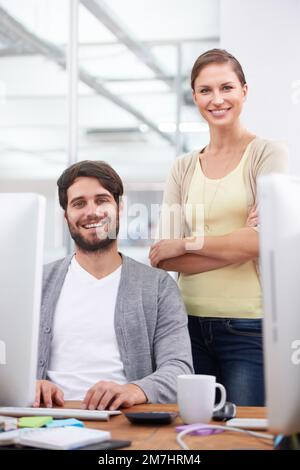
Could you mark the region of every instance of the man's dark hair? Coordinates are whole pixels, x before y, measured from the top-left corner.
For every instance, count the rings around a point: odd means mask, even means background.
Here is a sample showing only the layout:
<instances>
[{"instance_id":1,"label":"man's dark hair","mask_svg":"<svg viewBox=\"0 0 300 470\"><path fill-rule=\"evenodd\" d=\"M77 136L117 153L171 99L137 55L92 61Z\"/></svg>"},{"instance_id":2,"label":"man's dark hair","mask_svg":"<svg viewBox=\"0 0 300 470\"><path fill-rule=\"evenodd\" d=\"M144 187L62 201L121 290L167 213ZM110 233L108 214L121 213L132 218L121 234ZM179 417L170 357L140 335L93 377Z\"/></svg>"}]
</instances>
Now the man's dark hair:
<instances>
[{"instance_id":1,"label":"man's dark hair","mask_svg":"<svg viewBox=\"0 0 300 470\"><path fill-rule=\"evenodd\" d=\"M119 199L123 194L123 184L121 178L109 164L103 161L95 161L85 160L72 165L64 171L57 181L58 188L59 202L62 208L66 210L68 202L67 193L68 188L71 186L78 177L92 177L97 179L104 188L112 194L118 206L119 204Z\"/></svg>"}]
</instances>

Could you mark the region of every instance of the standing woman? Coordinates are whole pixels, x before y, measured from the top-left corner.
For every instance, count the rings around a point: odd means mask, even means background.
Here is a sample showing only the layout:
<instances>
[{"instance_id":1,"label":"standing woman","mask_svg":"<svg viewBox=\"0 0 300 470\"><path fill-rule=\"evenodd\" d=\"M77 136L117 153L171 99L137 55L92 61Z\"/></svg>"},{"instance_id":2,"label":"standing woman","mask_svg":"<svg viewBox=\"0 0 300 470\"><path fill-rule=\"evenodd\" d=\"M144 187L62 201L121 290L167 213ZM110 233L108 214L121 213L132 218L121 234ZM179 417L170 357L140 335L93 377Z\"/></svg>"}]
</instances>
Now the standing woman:
<instances>
[{"instance_id":1,"label":"standing woman","mask_svg":"<svg viewBox=\"0 0 300 470\"><path fill-rule=\"evenodd\" d=\"M259 175L274 172L284 172L287 167L287 155L284 146L261 138L248 131L240 122L240 115L249 89L240 63L225 50L213 49L201 55L194 64L191 75L191 84L194 103L209 126L210 136L209 144L203 149L190 152L177 159L172 168L165 190L160 227L164 239L154 244L151 248L149 257L153 266L180 273L179 284L189 317L189 328L192 345L195 373L214 375L226 387L228 399L242 406L262 406L264 402L264 381L263 370L261 289L257 266L259 250L256 186ZM175 224L171 227L165 211L174 209ZM178 205L182 210L176 212ZM202 225L202 232L197 229Z\"/></svg>"}]
</instances>

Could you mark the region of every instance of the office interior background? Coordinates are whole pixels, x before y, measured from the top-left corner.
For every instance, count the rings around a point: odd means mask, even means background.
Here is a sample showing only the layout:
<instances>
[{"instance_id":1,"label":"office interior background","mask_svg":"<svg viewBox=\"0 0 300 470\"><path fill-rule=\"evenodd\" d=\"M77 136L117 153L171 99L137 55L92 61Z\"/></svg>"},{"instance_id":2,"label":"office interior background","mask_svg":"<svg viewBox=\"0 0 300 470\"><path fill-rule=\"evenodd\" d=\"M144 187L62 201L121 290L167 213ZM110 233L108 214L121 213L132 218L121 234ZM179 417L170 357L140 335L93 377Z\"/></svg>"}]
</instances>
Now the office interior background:
<instances>
[{"instance_id":1,"label":"office interior background","mask_svg":"<svg viewBox=\"0 0 300 470\"><path fill-rule=\"evenodd\" d=\"M261 137L286 142L289 148L291 174L300 175L299 137L300 133L300 0L99 0L98 0L0 0L0 192L39 192L47 198L45 263L63 257L70 247L64 226L63 212L58 205L56 179L69 164L86 159L107 161L117 170L124 182L128 204L160 204L167 174L174 159L184 152L205 146L209 139L208 128L193 104L189 80L193 63L201 53L214 47L222 47L234 54L242 64L249 87L249 94L242 117L243 124ZM120 241L122 252L146 263L151 239L138 235L152 231L158 220L146 217L138 226L132 225L132 238Z\"/></svg>"}]
</instances>

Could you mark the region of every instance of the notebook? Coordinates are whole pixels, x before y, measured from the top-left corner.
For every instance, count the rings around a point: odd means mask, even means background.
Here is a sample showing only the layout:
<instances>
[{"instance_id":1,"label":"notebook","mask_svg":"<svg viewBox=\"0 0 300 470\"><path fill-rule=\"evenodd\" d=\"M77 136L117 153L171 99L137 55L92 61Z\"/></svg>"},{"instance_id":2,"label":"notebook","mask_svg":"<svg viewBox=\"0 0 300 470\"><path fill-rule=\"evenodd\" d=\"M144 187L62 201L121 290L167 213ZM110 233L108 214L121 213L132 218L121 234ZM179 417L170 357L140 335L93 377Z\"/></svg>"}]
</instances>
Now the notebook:
<instances>
[{"instance_id":1,"label":"notebook","mask_svg":"<svg viewBox=\"0 0 300 470\"><path fill-rule=\"evenodd\" d=\"M2 445L13 444L18 444L24 446L54 450L68 450L75 449L102 442L111 439L111 433L107 431L70 426L70 427L49 428L37 429L27 429L16 431L11 431L4 434L11 434L4 439Z\"/></svg>"}]
</instances>

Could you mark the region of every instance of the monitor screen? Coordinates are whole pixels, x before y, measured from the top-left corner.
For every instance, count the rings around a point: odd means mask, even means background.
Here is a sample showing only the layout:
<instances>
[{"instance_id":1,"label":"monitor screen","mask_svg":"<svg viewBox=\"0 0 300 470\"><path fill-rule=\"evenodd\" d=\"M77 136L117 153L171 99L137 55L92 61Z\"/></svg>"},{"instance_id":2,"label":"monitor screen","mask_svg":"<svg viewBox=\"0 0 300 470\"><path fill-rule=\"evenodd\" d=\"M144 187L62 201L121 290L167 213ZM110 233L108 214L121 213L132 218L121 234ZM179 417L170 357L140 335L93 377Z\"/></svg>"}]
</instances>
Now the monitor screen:
<instances>
[{"instance_id":1,"label":"monitor screen","mask_svg":"<svg viewBox=\"0 0 300 470\"><path fill-rule=\"evenodd\" d=\"M42 280L44 228L45 216L45 199L40 195L28 193L0 193L0 218L1 222L0 239L0 284L1 288L0 303L0 406L25 406L32 405L34 401L37 364L37 358Z\"/></svg>"},{"instance_id":2,"label":"monitor screen","mask_svg":"<svg viewBox=\"0 0 300 470\"><path fill-rule=\"evenodd\" d=\"M300 432L300 178L275 174L262 177L259 181L260 256L260 263L263 292L265 376L268 413L270 428L286 434Z\"/></svg>"}]
</instances>

